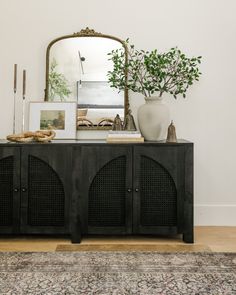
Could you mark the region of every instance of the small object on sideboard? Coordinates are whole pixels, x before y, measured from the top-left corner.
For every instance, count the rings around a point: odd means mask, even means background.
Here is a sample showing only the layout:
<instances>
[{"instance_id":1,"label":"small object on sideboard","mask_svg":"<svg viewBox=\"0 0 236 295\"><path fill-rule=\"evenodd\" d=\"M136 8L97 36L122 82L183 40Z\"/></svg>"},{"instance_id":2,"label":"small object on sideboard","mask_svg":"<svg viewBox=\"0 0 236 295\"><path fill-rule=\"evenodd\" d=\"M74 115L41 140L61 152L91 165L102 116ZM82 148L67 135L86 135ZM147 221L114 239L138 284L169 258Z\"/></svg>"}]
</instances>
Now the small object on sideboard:
<instances>
[{"instance_id":1,"label":"small object on sideboard","mask_svg":"<svg viewBox=\"0 0 236 295\"><path fill-rule=\"evenodd\" d=\"M123 130L131 131L135 131L137 130L134 119L131 113L131 110L128 110L128 112L126 116L125 117L124 123L123 126Z\"/></svg>"},{"instance_id":2,"label":"small object on sideboard","mask_svg":"<svg viewBox=\"0 0 236 295\"><path fill-rule=\"evenodd\" d=\"M106 141L109 143L142 143L144 142L144 138L142 137L136 137L138 138L132 137L107 137Z\"/></svg>"},{"instance_id":3,"label":"small object on sideboard","mask_svg":"<svg viewBox=\"0 0 236 295\"><path fill-rule=\"evenodd\" d=\"M174 125L172 120L171 123L168 128L168 130L166 142L177 142L176 130Z\"/></svg>"},{"instance_id":4,"label":"small object on sideboard","mask_svg":"<svg viewBox=\"0 0 236 295\"><path fill-rule=\"evenodd\" d=\"M110 130L108 134L106 140L109 143L123 143L134 142L132 143L144 142L144 139L139 131L129 131L125 130L121 131L114 131Z\"/></svg>"},{"instance_id":5,"label":"small object on sideboard","mask_svg":"<svg viewBox=\"0 0 236 295\"><path fill-rule=\"evenodd\" d=\"M7 136L7 140L11 141L12 142L28 142L32 141L43 142L48 142L52 140L55 136L56 135L55 131L51 130L46 130L48 131L40 131L32 132L30 131L18 134L14 134L10 135Z\"/></svg>"},{"instance_id":6,"label":"small object on sideboard","mask_svg":"<svg viewBox=\"0 0 236 295\"><path fill-rule=\"evenodd\" d=\"M119 115L120 114L117 114L114 120L114 122L112 126L112 130L115 131L121 131L123 128L122 120L121 119Z\"/></svg>"}]
</instances>

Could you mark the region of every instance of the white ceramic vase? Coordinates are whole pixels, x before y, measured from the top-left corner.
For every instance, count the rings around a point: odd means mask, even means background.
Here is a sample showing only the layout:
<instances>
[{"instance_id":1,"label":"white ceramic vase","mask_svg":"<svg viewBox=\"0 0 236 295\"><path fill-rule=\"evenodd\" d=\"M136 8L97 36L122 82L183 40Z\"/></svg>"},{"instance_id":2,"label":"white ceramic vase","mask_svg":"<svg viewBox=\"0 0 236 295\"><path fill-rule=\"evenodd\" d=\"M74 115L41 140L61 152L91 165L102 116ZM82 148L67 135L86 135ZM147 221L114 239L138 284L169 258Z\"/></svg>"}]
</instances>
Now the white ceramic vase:
<instances>
[{"instance_id":1,"label":"white ceramic vase","mask_svg":"<svg viewBox=\"0 0 236 295\"><path fill-rule=\"evenodd\" d=\"M163 98L158 96L153 96L149 97L145 97L146 103L140 106L138 110L138 122L140 130L145 139L145 140L156 141L166 139L168 126L170 122L170 114L169 109L163 101L162 102Z\"/></svg>"}]
</instances>

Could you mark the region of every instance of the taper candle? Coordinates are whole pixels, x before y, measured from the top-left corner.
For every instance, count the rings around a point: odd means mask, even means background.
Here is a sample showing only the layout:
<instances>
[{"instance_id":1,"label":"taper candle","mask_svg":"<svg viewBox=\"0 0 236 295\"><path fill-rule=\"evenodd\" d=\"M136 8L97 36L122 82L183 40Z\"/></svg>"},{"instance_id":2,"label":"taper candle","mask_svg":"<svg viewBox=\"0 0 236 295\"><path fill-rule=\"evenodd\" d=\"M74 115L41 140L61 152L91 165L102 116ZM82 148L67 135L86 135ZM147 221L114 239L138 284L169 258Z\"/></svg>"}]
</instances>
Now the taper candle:
<instances>
[{"instance_id":1,"label":"taper candle","mask_svg":"<svg viewBox=\"0 0 236 295\"><path fill-rule=\"evenodd\" d=\"M23 70L23 100L25 98L26 90L26 70Z\"/></svg>"},{"instance_id":2,"label":"taper candle","mask_svg":"<svg viewBox=\"0 0 236 295\"><path fill-rule=\"evenodd\" d=\"M16 118L15 120L16 114L15 115L16 109L15 111L16 107L16 100L17 84L17 64L14 64L14 90L13 88L14 92L14 98L13 113L13 134L15 134L16 130Z\"/></svg>"},{"instance_id":3,"label":"taper candle","mask_svg":"<svg viewBox=\"0 0 236 295\"><path fill-rule=\"evenodd\" d=\"M14 64L14 93L16 93L17 89L17 64Z\"/></svg>"}]
</instances>

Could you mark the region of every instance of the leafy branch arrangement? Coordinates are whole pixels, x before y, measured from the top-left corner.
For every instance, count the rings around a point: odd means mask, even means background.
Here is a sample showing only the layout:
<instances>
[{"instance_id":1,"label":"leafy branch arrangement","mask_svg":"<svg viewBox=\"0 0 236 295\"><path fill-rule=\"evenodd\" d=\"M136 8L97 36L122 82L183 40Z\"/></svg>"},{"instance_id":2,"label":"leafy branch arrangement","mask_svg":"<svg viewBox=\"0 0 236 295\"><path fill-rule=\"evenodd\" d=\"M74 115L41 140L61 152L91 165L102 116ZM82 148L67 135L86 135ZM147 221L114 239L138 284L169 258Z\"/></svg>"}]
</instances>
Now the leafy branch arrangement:
<instances>
[{"instance_id":1,"label":"leafy branch arrangement","mask_svg":"<svg viewBox=\"0 0 236 295\"><path fill-rule=\"evenodd\" d=\"M56 69L56 68L58 65L55 59L56 58L54 58L51 63L50 67L49 78L49 100L52 101L58 98L58 96L61 101L65 101L67 96L68 97L71 93L71 92L69 89L68 82L66 78L65 78L63 74L57 72Z\"/></svg>"},{"instance_id":2,"label":"leafy branch arrangement","mask_svg":"<svg viewBox=\"0 0 236 295\"><path fill-rule=\"evenodd\" d=\"M201 62L201 56L189 58L176 47L171 49L165 53L160 53L156 50L150 51L136 50L133 45L129 45L129 41L127 39L126 43L128 50L128 60L125 59L125 53L123 49L116 49L109 53L108 52L109 58L114 64L113 71L108 71L108 79L111 87L123 90L126 88L135 92L140 93L147 97L158 94L161 98L164 92L172 94L176 99L179 94L186 98L186 92L189 86L196 80L197 82L201 74L198 67ZM128 76L127 82L125 76L126 72Z\"/></svg>"}]
</instances>

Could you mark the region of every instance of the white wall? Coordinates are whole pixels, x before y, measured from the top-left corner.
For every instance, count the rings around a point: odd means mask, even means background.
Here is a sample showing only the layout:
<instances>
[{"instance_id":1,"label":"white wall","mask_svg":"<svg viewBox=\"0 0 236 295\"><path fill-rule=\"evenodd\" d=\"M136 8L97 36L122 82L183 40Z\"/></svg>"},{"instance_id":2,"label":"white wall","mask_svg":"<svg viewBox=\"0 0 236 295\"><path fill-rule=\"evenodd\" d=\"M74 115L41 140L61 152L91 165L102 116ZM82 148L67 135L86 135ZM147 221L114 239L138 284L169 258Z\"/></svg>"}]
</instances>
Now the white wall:
<instances>
[{"instance_id":1,"label":"white wall","mask_svg":"<svg viewBox=\"0 0 236 295\"><path fill-rule=\"evenodd\" d=\"M188 94L186 99L175 100L170 97L166 97L166 101L170 107L177 130L178 137L189 139L195 143L195 217L196 224L217 225L236 225L236 158L235 154L236 138L235 122L236 104L236 93L235 89L236 73L236 0L148 0L144 1L132 0L121 0L117 1L105 0L96 1L92 0L81 1L75 0L0 0L0 138L4 138L8 134L12 132L12 119L13 97L12 91L13 77L13 65L17 62L20 70L27 69L27 100L42 100L44 95L45 77L45 54L48 43L53 39L61 35L73 33L88 26L101 32L117 36L124 39L128 37L139 48L165 50L177 45L189 55L203 55L203 63L201 68L203 75L199 83L194 85ZM132 95L131 104L134 112L143 101L142 96ZM20 120L20 101L18 107L18 120ZM20 99L21 88L18 97Z\"/></svg>"}]
</instances>

